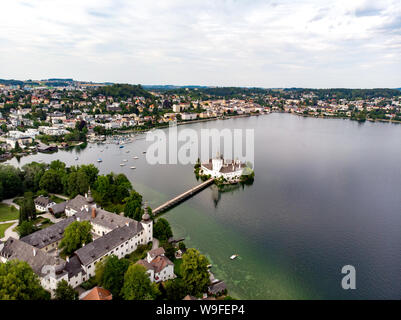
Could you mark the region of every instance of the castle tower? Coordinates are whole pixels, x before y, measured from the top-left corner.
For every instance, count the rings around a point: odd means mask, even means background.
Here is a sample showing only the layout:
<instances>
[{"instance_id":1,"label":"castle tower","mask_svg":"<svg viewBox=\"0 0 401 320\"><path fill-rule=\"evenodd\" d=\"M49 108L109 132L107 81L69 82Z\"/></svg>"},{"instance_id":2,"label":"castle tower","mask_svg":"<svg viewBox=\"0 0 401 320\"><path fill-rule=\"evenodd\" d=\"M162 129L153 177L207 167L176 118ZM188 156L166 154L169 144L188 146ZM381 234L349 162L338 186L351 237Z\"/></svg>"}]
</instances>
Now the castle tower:
<instances>
[{"instance_id":1,"label":"castle tower","mask_svg":"<svg viewBox=\"0 0 401 320\"><path fill-rule=\"evenodd\" d=\"M142 220L141 223L144 229L144 237L145 243L149 243L153 238L153 222L148 213L146 213L142 216Z\"/></svg>"},{"instance_id":2,"label":"castle tower","mask_svg":"<svg viewBox=\"0 0 401 320\"><path fill-rule=\"evenodd\" d=\"M218 151L216 158L213 158L212 161L212 170L218 172L220 171L223 165L223 157L219 155L221 154Z\"/></svg>"}]
</instances>

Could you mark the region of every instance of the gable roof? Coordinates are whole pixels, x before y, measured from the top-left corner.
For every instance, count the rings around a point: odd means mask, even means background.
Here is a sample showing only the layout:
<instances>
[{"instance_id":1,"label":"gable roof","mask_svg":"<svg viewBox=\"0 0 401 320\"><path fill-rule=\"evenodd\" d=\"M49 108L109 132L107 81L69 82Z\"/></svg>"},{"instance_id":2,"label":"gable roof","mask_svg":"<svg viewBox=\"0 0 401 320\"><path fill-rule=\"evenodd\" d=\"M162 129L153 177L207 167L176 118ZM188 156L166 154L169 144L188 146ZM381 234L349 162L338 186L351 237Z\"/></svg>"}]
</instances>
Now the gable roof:
<instances>
[{"instance_id":1,"label":"gable roof","mask_svg":"<svg viewBox=\"0 0 401 320\"><path fill-rule=\"evenodd\" d=\"M148 270L152 270L156 273L159 273L164 270L167 266L172 265L174 265L168 258L163 255L159 255L149 263L149 262L144 259L138 261L137 264L139 264L143 266Z\"/></svg>"},{"instance_id":2,"label":"gable roof","mask_svg":"<svg viewBox=\"0 0 401 320\"><path fill-rule=\"evenodd\" d=\"M67 199L66 207L67 209L70 208L76 211L81 211L82 207L83 207L90 204L89 199L88 199L83 196L78 194L75 198L68 200Z\"/></svg>"},{"instance_id":3,"label":"gable roof","mask_svg":"<svg viewBox=\"0 0 401 320\"><path fill-rule=\"evenodd\" d=\"M37 249L29 244L11 237L5 242L0 254L1 256L8 260L12 260L16 259L24 261L28 263L36 274L40 276L44 276L43 267L48 265L56 267L58 271L62 271L65 265L65 261L59 258L50 255L46 253L41 250Z\"/></svg>"},{"instance_id":4,"label":"gable roof","mask_svg":"<svg viewBox=\"0 0 401 320\"><path fill-rule=\"evenodd\" d=\"M164 255L165 253L165 251L163 247L159 247L159 248L154 249L148 252L149 257L153 260L156 257L160 255Z\"/></svg>"},{"instance_id":5,"label":"gable roof","mask_svg":"<svg viewBox=\"0 0 401 320\"><path fill-rule=\"evenodd\" d=\"M20 240L33 246L40 249L45 247L50 244L58 241L63 238L65 229L73 222L77 219L73 216L65 219L44 229L39 230L20 239Z\"/></svg>"},{"instance_id":6,"label":"gable roof","mask_svg":"<svg viewBox=\"0 0 401 320\"><path fill-rule=\"evenodd\" d=\"M86 292L81 296L81 300L112 300L112 294L107 290L101 287L96 286L88 292Z\"/></svg>"},{"instance_id":7,"label":"gable roof","mask_svg":"<svg viewBox=\"0 0 401 320\"><path fill-rule=\"evenodd\" d=\"M38 206L46 207L50 204L55 202L50 199L50 198L42 196L40 196L34 199L35 206L36 205L40 205Z\"/></svg>"},{"instance_id":8,"label":"gable roof","mask_svg":"<svg viewBox=\"0 0 401 320\"><path fill-rule=\"evenodd\" d=\"M75 253L83 265L87 265L91 263L96 260L123 243L129 240L137 234L143 230L142 224L136 221L133 221L127 225L115 229L110 232L79 249Z\"/></svg>"},{"instance_id":9,"label":"gable roof","mask_svg":"<svg viewBox=\"0 0 401 320\"><path fill-rule=\"evenodd\" d=\"M93 207L88 206L88 210L84 209L79 211L76 215L78 217L82 220L88 220L92 223L106 228L112 230L117 228L122 227L134 221L131 219L115 213L109 212L100 208L95 207L96 213L95 219L92 216L92 211Z\"/></svg>"}]
</instances>

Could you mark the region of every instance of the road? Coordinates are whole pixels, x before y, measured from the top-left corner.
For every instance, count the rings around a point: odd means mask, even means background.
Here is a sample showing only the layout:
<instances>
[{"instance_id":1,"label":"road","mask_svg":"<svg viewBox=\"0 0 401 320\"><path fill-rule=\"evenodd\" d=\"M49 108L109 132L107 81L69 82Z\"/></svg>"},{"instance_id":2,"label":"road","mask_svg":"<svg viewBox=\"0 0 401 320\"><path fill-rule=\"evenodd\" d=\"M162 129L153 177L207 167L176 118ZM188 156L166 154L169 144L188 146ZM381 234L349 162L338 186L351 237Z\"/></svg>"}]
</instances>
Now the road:
<instances>
[{"instance_id":1,"label":"road","mask_svg":"<svg viewBox=\"0 0 401 320\"><path fill-rule=\"evenodd\" d=\"M6 199L2 201L2 203L12 206L13 206L18 210L20 209L19 205L13 202L14 198L10 199Z\"/></svg>"}]
</instances>

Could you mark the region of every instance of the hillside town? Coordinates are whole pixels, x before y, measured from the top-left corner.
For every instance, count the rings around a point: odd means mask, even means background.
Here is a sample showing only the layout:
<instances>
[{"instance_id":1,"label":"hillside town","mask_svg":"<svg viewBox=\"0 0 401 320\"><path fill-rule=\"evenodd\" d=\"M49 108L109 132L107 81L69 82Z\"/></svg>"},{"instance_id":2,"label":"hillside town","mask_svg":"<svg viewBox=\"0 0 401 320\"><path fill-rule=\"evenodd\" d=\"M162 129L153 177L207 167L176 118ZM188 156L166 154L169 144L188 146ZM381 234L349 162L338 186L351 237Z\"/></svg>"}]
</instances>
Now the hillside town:
<instances>
[{"instance_id":1,"label":"hillside town","mask_svg":"<svg viewBox=\"0 0 401 320\"><path fill-rule=\"evenodd\" d=\"M0 81L0 161L37 152L53 152L59 149L91 142L104 141L108 135L132 132L142 132L155 127L167 126L169 122L188 123L199 121L266 114L273 112L285 112L303 116L348 118L359 121L386 121L397 122L401 121L401 91L386 89L369 92L355 93L342 95L343 91L335 92L326 92L322 90L274 90L237 88L233 90L226 88L178 88L166 90L159 87L150 87L146 89L140 86L86 83L67 79L51 79L44 81L14 81L6 80Z\"/></svg>"}]
</instances>

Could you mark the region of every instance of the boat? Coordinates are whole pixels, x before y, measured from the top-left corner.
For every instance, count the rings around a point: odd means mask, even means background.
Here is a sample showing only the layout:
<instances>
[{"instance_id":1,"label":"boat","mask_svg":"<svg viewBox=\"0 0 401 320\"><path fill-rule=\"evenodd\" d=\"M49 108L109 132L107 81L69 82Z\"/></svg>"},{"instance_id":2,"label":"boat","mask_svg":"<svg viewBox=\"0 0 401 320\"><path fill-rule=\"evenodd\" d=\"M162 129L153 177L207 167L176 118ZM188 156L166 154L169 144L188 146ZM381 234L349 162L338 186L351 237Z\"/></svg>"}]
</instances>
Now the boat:
<instances>
[{"instance_id":1,"label":"boat","mask_svg":"<svg viewBox=\"0 0 401 320\"><path fill-rule=\"evenodd\" d=\"M141 152L144 154L146 154L146 151Z\"/></svg>"},{"instance_id":2,"label":"boat","mask_svg":"<svg viewBox=\"0 0 401 320\"><path fill-rule=\"evenodd\" d=\"M119 146L120 150L121 149L125 147L122 145Z\"/></svg>"},{"instance_id":3,"label":"boat","mask_svg":"<svg viewBox=\"0 0 401 320\"><path fill-rule=\"evenodd\" d=\"M102 158L101 160L100 158L96 161L100 163L101 161L102 163Z\"/></svg>"},{"instance_id":4,"label":"boat","mask_svg":"<svg viewBox=\"0 0 401 320\"><path fill-rule=\"evenodd\" d=\"M73 158L76 160L78 160L78 157Z\"/></svg>"},{"instance_id":5,"label":"boat","mask_svg":"<svg viewBox=\"0 0 401 320\"><path fill-rule=\"evenodd\" d=\"M232 260L236 259L239 255L237 254L235 254L231 256L230 259Z\"/></svg>"},{"instance_id":6,"label":"boat","mask_svg":"<svg viewBox=\"0 0 401 320\"><path fill-rule=\"evenodd\" d=\"M137 168L133 166L131 167L129 168L131 169L135 169Z\"/></svg>"},{"instance_id":7,"label":"boat","mask_svg":"<svg viewBox=\"0 0 401 320\"><path fill-rule=\"evenodd\" d=\"M123 163L120 163L120 166L125 166L127 164Z\"/></svg>"},{"instance_id":8,"label":"boat","mask_svg":"<svg viewBox=\"0 0 401 320\"><path fill-rule=\"evenodd\" d=\"M128 160L126 159L124 159L123 162L128 162Z\"/></svg>"},{"instance_id":9,"label":"boat","mask_svg":"<svg viewBox=\"0 0 401 320\"><path fill-rule=\"evenodd\" d=\"M136 156L134 156L133 159L140 159Z\"/></svg>"}]
</instances>

